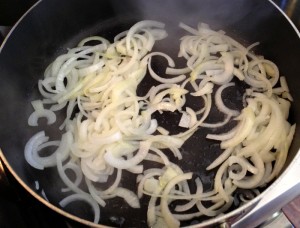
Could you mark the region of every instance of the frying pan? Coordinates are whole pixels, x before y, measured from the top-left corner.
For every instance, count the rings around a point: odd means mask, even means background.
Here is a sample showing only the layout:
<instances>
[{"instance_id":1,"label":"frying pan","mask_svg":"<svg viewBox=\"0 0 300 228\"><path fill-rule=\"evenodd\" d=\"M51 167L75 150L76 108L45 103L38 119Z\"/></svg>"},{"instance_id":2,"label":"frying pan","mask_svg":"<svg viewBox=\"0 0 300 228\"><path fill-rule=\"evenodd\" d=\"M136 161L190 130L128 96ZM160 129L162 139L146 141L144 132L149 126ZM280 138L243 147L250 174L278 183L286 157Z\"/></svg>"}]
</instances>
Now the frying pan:
<instances>
[{"instance_id":1,"label":"frying pan","mask_svg":"<svg viewBox=\"0 0 300 228\"><path fill-rule=\"evenodd\" d=\"M33 110L29 102L40 97L37 88L38 79L43 77L43 73L48 64L69 47L75 46L82 38L92 35L100 35L111 40L116 34L129 28L136 22L145 19L151 19L164 22L169 35L166 40L158 42L155 48L169 54L175 59L178 52L179 38L184 34L178 27L179 21L195 27L198 22L208 23L213 29L220 29L247 46L259 40L260 44L255 51L276 63L280 70L281 74L286 76L294 102L291 110L290 121L300 125L300 70L299 66L300 52L299 33L282 12L271 1L251 0L167 0L163 1L155 0L125 0L121 1L113 0L50 0L45 0L37 3L26 13L16 25L6 39L0 50L0 78L1 82L0 99L1 108L0 117L0 136L1 158L10 171L23 187L27 190L38 200L59 213L84 224L91 226L97 226L91 222L93 215L88 206L81 203L75 204L65 209L59 207L58 202L65 196L60 190L63 186L54 167L41 171L35 170L27 164L24 158L24 147L29 138L38 131L45 128L43 125L40 129L28 127L27 120ZM264 190L262 194L241 207L233 207L225 214L213 219L201 218L181 224L185 226L206 226L224 223L228 225L241 226L253 225L297 196L300 192L300 181L294 177L300 170L300 156L298 151L300 146L300 131L297 127L293 142L291 146L286 164L279 178ZM209 190L213 185L213 178L216 171L206 171L205 169L221 152L217 144L204 139L207 133L230 130L234 123L228 125L221 129L201 130L185 143L182 149L184 158L180 163L184 171L192 171L200 177L204 184L205 189ZM147 227L145 213L147 202L142 202L142 209L131 209L122 201L118 199L109 200L106 207L101 209L100 226ZM233 108L241 108L241 97L245 88L240 84L224 94L225 100ZM158 115L159 124L167 127L175 132L180 130L177 125L180 116L176 113L168 116ZM146 92L153 83L149 78L141 83L138 93L142 94ZM163 73L166 64L158 58L154 63L154 69ZM135 180L128 174L122 181L134 190ZM46 129L47 133L54 139L59 138L61 133L54 129ZM38 180L49 201L45 200L41 192L36 190L35 185ZM220 117L215 109L208 121L214 122Z\"/></svg>"}]
</instances>

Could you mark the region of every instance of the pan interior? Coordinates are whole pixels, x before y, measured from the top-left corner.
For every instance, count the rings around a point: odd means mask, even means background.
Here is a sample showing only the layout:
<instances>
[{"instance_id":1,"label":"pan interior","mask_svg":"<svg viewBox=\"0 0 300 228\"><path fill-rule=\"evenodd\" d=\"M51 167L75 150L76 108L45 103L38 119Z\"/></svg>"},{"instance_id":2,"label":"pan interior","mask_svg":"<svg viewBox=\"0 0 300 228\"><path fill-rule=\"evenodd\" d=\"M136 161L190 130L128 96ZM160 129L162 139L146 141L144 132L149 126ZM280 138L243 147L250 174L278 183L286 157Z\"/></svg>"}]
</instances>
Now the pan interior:
<instances>
[{"instance_id":1,"label":"pan interior","mask_svg":"<svg viewBox=\"0 0 300 228\"><path fill-rule=\"evenodd\" d=\"M40 98L37 88L37 80L41 78L46 67L55 57L64 52L70 47L74 47L82 38L92 35L100 35L112 41L114 36L120 32L129 29L135 22L145 19L152 19L164 22L169 36L156 44L155 50L162 51L168 54L175 59L178 66L183 66L183 60L177 58L180 37L184 35L183 31L178 28L178 23L183 22L194 27L200 22L208 23L213 29L221 29L234 38L246 45L259 41L261 43L255 51L276 63L280 69L281 75L286 75L294 101L290 116L291 122L300 123L300 107L294 104L300 104L300 92L297 88L300 84L298 76L300 72L297 61L300 57L300 51L299 38L287 21L269 2L260 0L248 1L233 0L229 5L228 1L216 0L212 1L206 0L168 1L127 0L122 2L116 1L98 1L94 0L84 1L76 0L68 1L51 0L53 1L43 1L28 14L15 29L3 47L0 56L0 71L1 79L0 102L2 109L0 116L1 129L0 134L0 145L7 160L18 176L31 188L35 191L35 180L39 181L41 187L37 193L41 195L41 189L45 192L49 201L55 205L66 195L60 191L63 186L54 167L41 172L30 167L24 159L24 147L31 135L45 128L32 128L27 126L27 120L32 110L30 101ZM205 189L210 190L213 185L213 180L216 170L206 171L206 167L221 153L218 143L205 139L206 133L215 133L227 131L233 127L235 123L231 122L221 129L208 129L202 128L187 141L182 148L183 160L178 162L184 171L191 171L200 177L204 184ZM101 224L113 226L140 227L146 226L146 212L148 199L144 198L142 202L142 209L132 209L120 199L108 200L106 208L101 208ZM236 86L224 94L226 104L231 108L242 109L242 95L245 88L242 83L236 82ZM157 119L161 125L175 132L183 131L177 126L180 116L177 112L169 114L156 114ZM85 204L75 203L66 208L66 211L88 220L92 220L93 214ZM297 129L287 162L287 166L298 151L300 131ZM141 84L138 89L139 94L144 94L155 82L148 77ZM134 190L135 185L135 179L130 173L126 173L121 181ZM159 58L155 58L153 67L158 72L164 72L167 63ZM51 139L59 139L61 134L54 126L45 130ZM219 122L224 117L214 109L207 122ZM197 102L192 99L190 105L195 106ZM63 113L58 119L64 119ZM189 221L186 225L196 221Z\"/></svg>"}]
</instances>

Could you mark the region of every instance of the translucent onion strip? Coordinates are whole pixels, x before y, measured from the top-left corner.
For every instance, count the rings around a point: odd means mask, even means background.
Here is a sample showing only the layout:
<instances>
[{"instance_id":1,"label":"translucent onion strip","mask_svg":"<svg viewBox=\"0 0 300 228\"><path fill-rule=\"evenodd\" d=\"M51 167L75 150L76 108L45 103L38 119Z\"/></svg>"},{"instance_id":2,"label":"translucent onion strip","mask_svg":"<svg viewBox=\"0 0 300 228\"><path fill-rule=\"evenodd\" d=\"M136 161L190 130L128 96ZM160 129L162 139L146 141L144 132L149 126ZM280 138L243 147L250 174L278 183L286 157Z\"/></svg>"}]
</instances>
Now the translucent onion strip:
<instances>
[{"instance_id":1,"label":"translucent onion strip","mask_svg":"<svg viewBox=\"0 0 300 228\"><path fill-rule=\"evenodd\" d=\"M74 201L78 201L79 200L87 202L92 208L94 212L94 223L98 223L100 219L100 210L99 205L92 200L92 198L86 195L78 194L74 194L69 196L68 196L59 202L60 206L65 207L69 204Z\"/></svg>"}]
</instances>

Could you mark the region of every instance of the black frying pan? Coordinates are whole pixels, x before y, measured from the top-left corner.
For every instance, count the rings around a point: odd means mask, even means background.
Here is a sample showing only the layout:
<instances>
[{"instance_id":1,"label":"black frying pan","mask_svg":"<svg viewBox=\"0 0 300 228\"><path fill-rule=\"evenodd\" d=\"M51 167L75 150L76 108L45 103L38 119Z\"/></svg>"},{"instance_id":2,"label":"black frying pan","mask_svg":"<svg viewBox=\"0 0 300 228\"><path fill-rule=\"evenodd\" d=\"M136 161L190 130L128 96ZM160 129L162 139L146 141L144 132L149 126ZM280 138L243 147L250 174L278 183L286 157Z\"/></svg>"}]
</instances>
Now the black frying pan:
<instances>
[{"instance_id":1,"label":"black frying pan","mask_svg":"<svg viewBox=\"0 0 300 228\"><path fill-rule=\"evenodd\" d=\"M92 35L101 35L111 40L116 34L129 28L136 22L145 19L152 19L164 22L169 36L166 40L158 42L156 46L156 50L162 50L176 59L178 51L179 38L184 34L177 26L180 21L195 27L199 21L207 23L214 29L221 29L245 45L258 41L262 44L254 51L263 55L277 64L282 75L286 76L294 102L289 119L299 125L300 119L300 89L300 70L299 66L300 52L299 37L284 15L268 1L256 0L169 0L165 1L153 0L125 0L121 1L87 0L71 0L67 1L55 0L46 0L38 3L20 20L2 47L0 55L0 78L1 82L0 99L1 108L0 117L0 146L3 153L1 157L12 173L25 188L39 200L60 213L83 223L91 225L88 221L92 220L93 215L88 206L81 204L66 208L65 211L59 209L58 202L65 196L59 191L63 185L59 179L55 168L51 168L41 172L29 167L24 158L24 147L29 138L40 129L31 128L27 126L27 120L33 109L29 102L40 97L37 90L37 80L41 78L46 67L58 55L66 51L66 48L75 46L82 38ZM232 122L221 129L213 130L205 129L198 132L186 142L182 149L184 158L180 163L185 171L192 171L201 178L207 191L213 187L213 178L216 170L205 172L205 168L222 152L214 141L204 140L206 133L227 131L236 123ZM142 201L142 209L132 209L119 199L109 200L106 207L101 209L101 224L112 226L117 226L121 224L126 227L146 227L146 212L147 200ZM231 108L242 108L241 97L245 88L239 82L236 87L225 94L225 100ZM181 130L177 126L180 115L175 113L166 116L162 115L157 115L159 122L175 133ZM296 155L300 145L300 131L298 127L294 139L286 165L288 166ZM154 82L147 78L142 82L138 92L143 95ZM166 63L157 57L154 62L154 69L163 73ZM35 190L35 180L39 181L47 196L50 203L44 200L40 192ZM134 189L136 180L128 174L122 182ZM223 118L215 109L207 121L214 122ZM59 131L47 129L52 138L60 138ZM230 209L235 216L240 213L239 209L234 207ZM208 219L199 217L198 223ZM190 221L181 225L190 225ZM177 65L183 64L179 59Z\"/></svg>"}]
</instances>

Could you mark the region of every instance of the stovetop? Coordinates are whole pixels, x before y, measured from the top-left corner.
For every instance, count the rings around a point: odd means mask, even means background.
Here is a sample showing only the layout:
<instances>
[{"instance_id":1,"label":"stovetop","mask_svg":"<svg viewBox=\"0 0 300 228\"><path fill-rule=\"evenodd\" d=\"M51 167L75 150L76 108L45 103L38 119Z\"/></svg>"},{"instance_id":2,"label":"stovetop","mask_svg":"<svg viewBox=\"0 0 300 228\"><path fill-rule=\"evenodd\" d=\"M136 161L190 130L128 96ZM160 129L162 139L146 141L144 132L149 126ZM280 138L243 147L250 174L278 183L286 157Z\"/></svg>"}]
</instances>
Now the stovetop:
<instances>
[{"instance_id":1,"label":"stovetop","mask_svg":"<svg viewBox=\"0 0 300 228\"><path fill-rule=\"evenodd\" d=\"M48 208L38 201L23 189L17 181L7 172L5 172L8 177L0 176L0 227L8 228L12 227L29 228L48 228L52 227L67 228L84 228L85 226L70 220L62 216ZM0 0L0 45L6 35L14 24L30 6L34 4L37 0ZM298 218L300 213L300 196L287 205L280 211L259 227L280 227L284 228L300 226L300 218ZM295 24L298 29L300 29L300 0L274 0L275 3L282 8ZM288 220L293 221L293 225ZM1 163L0 165L0 171L2 168Z\"/></svg>"}]
</instances>

